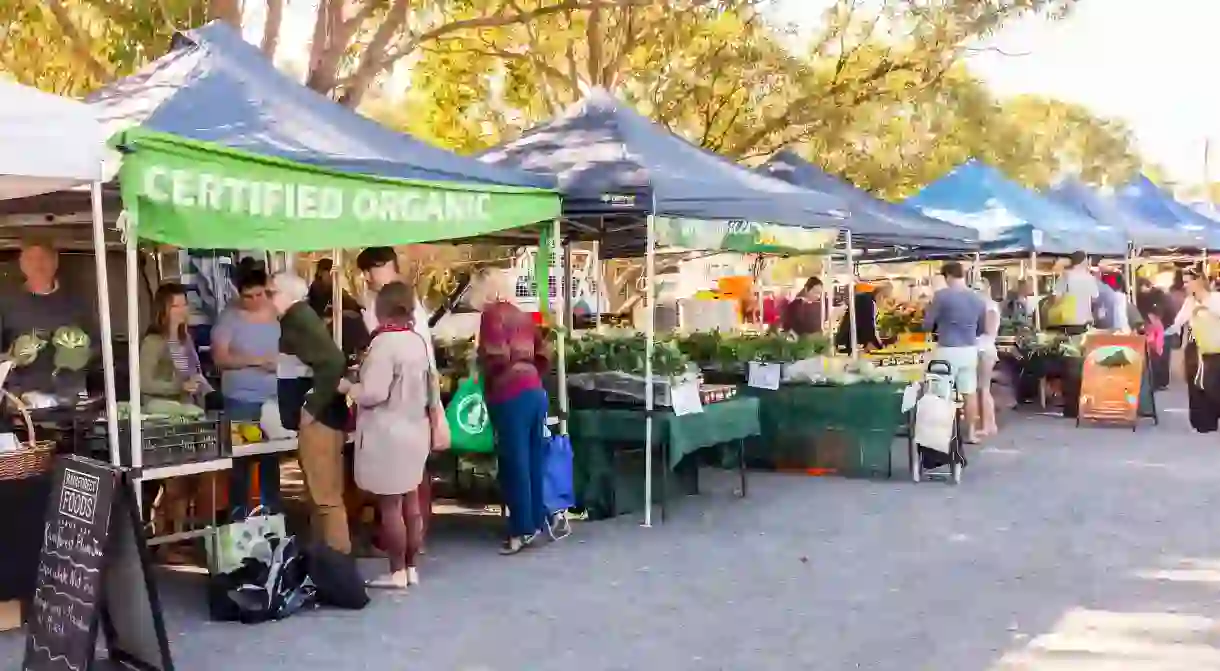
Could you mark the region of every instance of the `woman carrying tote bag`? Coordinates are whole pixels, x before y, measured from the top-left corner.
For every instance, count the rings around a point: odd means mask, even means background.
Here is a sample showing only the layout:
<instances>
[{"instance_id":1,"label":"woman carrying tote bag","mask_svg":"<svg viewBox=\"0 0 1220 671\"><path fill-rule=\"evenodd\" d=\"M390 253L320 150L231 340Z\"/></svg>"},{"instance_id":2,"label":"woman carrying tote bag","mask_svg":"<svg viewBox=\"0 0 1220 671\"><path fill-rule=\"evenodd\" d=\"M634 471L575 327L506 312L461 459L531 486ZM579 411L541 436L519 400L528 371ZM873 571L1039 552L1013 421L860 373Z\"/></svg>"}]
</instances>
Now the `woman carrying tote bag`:
<instances>
[{"instance_id":1,"label":"woman carrying tote bag","mask_svg":"<svg viewBox=\"0 0 1220 671\"><path fill-rule=\"evenodd\" d=\"M345 386L357 407L355 478L358 487L377 496L382 543L390 564L389 573L370 582L369 587L402 590L419 582L415 559L422 543L423 519L417 491L424 476L429 452L448 448L448 429L439 401L439 392L424 340L412 330L413 292L402 282L393 282L380 289L374 307L379 324L360 369L360 382Z\"/></svg>"}]
</instances>

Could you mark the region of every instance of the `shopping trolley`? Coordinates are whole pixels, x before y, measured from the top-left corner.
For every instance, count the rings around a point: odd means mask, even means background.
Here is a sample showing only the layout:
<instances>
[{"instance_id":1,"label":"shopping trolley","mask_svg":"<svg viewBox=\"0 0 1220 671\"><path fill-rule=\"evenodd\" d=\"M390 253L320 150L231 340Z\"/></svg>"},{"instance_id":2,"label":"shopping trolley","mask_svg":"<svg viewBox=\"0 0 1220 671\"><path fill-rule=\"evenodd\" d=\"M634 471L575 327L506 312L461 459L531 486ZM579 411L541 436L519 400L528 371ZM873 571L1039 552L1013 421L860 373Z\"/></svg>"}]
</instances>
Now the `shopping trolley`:
<instances>
[{"instance_id":1,"label":"shopping trolley","mask_svg":"<svg viewBox=\"0 0 1220 671\"><path fill-rule=\"evenodd\" d=\"M964 451L964 402L956 387L951 364L942 360L933 360L928 363L922 380L916 383L916 401L907 411L908 427L907 436L912 480L918 483L925 479L947 480L953 484L960 483L963 469L967 464ZM928 447L918 445L916 441L919 401L927 394L933 394L953 404L953 421L947 453ZM947 475L929 472L932 468L941 468L946 465L950 466Z\"/></svg>"}]
</instances>

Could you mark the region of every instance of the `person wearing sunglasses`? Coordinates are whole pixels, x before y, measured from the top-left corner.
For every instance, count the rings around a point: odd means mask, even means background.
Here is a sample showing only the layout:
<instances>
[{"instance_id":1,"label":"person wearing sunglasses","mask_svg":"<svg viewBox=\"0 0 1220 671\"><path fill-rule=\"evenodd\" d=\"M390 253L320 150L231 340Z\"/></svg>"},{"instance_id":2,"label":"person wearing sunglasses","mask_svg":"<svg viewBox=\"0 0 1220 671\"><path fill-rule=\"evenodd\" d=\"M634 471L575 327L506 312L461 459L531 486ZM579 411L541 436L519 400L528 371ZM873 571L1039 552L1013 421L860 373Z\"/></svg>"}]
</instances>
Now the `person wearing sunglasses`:
<instances>
[{"instance_id":1,"label":"person wearing sunglasses","mask_svg":"<svg viewBox=\"0 0 1220 671\"><path fill-rule=\"evenodd\" d=\"M280 324L270 298L267 273L259 268L243 269L235 278L239 298L226 308L212 332L212 357L221 371L221 389L228 418L231 422L256 423L260 422L264 403L275 397L277 388L276 374L279 350ZM246 516L252 464L258 464L260 504L273 512L280 512L280 475L278 454L235 460L230 475L230 498L233 519L242 519Z\"/></svg>"}]
</instances>

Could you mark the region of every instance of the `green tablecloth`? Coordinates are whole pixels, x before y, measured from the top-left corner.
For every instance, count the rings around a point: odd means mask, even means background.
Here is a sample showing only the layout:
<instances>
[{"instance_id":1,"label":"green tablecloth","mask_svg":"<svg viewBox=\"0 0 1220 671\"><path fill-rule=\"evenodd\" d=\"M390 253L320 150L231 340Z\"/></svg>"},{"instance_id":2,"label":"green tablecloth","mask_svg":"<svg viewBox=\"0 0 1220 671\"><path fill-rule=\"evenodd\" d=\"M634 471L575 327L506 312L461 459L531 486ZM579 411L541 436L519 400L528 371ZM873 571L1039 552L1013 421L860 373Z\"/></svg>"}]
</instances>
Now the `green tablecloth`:
<instances>
[{"instance_id":1,"label":"green tablecloth","mask_svg":"<svg viewBox=\"0 0 1220 671\"><path fill-rule=\"evenodd\" d=\"M622 460L622 473L616 471L615 450L632 449L638 450L644 446L646 412L641 408L600 408L573 410L568 417L568 430L574 449L574 472L578 502L595 518L629 511L622 503L637 505L643 498L642 488L637 486L642 481L644 470L635 460ZM666 410L657 410L653 416L653 447L668 449L654 453L654 467L674 470L685 457L702 448L748 439L760 434L759 400L747 396L705 406L703 413L678 417ZM664 452L668 452L668 463L663 466L659 462ZM625 484L629 491L618 491ZM654 470L654 479L662 475Z\"/></svg>"},{"instance_id":2,"label":"green tablecloth","mask_svg":"<svg viewBox=\"0 0 1220 671\"><path fill-rule=\"evenodd\" d=\"M758 446L751 446L750 463L765 467L800 470L819 468L829 469L843 475L872 476L891 476L891 451L894 438L906 421L901 406L903 384L859 384L844 386L824 386L788 384L775 391L741 387L739 394L755 397L762 401L760 408L761 437Z\"/></svg>"}]
</instances>

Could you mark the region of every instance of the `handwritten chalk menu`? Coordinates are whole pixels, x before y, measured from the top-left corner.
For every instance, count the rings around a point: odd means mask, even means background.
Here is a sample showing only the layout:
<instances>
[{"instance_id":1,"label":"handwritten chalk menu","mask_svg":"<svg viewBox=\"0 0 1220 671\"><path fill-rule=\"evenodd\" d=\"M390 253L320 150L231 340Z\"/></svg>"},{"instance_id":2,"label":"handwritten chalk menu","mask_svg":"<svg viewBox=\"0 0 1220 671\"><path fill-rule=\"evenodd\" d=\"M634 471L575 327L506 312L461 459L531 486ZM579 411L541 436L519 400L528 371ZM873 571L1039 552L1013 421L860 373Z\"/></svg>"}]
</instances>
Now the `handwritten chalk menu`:
<instances>
[{"instance_id":1,"label":"handwritten chalk menu","mask_svg":"<svg viewBox=\"0 0 1220 671\"><path fill-rule=\"evenodd\" d=\"M100 461L74 456L59 458L44 524L42 549L39 560L36 588L26 622L26 648L23 671L89 671L95 657L98 625L103 625L111 658L141 668L169 671L173 670L155 589L148 571L148 558L135 505L131 481L120 469Z\"/></svg>"}]
</instances>

